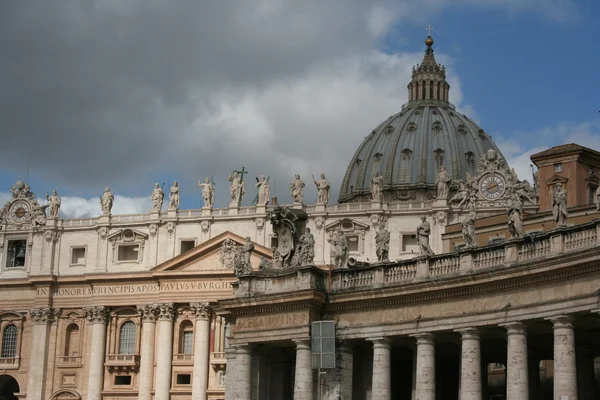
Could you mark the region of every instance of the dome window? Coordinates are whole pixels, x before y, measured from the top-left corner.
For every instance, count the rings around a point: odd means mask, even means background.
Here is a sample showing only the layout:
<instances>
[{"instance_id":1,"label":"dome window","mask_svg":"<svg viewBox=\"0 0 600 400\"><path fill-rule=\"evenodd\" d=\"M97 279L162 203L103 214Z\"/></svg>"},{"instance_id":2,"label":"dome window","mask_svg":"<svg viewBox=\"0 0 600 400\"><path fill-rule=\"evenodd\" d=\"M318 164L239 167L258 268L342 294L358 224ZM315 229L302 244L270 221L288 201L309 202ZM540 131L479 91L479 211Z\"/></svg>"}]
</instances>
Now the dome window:
<instances>
[{"instance_id":1,"label":"dome window","mask_svg":"<svg viewBox=\"0 0 600 400\"><path fill-rule=\"evenodd\" d=\"M413 153L411 149L406 148L402 150L402 159L405 160L410 160L412 157L412 153Z\"/></svg>"},{"instance_id":2,"label":"dome window","mask_svg":"<svg viewBox=\"0 0 600 400\"><path fill-rule=\"evenodd\" d=\"M355 162L357 164L355 165L360 165L362 161L362 159L358 158L357 158Z\"/></svg>"},{"instance_id":3,"label":"dome window","mask_svg":"<svg viewBox=\"0 0 600 400\"><path fill-rule=\"evenodd\" d=\"M454 114L453 112L449 112L448 114L451 118L452 116L453 118Z\"/></svg>"},{"instance_id":4,"label":"dome window","mask_svg":"<svg viewBox=\"0 0 600 400\"><path fill-rule=\"evenodd\" d=\"M463 135L467 134L467 127L463 124L462 124L458 126L457 131L458 133Z\"/></svg>"},{"instance_id":5,"label":"dome window","mask_svg":"<svg viewBox=\"0 0 600 400\"><path fill-rule=\"evenodd\" d=\"M434 158L436 162L437 169L439 170L444 164L444 150L439 148L435 150L434 151Z\"/></svg>"},{"instance_id":6,"label":"dome window","mask_svg":"<svg viewBox=\"0 0 600 400\"><path fill-rule=\"evenodd\" d=\"M435 133L440 133L442 130L442 125L439 121L435 121L432 125L432 128Z\"/></svg>"},{"instance_id":7,"label":"dome window","mask_svg":"<svg viewBox=\"0 0 600 400\"><path fill-rule=\"evenodd\" d=\"M438 114L437 110L434 110L432 111L433 115L438 115Z\"/></svg>"},{"instance_id":8,"label":"dome window","mask_svg":"<svg viewBox=\"0 0 600 400\"><path fill-rule=\"evenodd\" d=\"M383 154L378 152L378 153L375 154L374 157L376 161L381 161Z\"/></svg>"},{"instance_id":9,"label":"dome window","mask_svg":"<svg viewBox=\"0 0 600 400\"><path fill-rule=\"evenodd\" d=\"M407 127L408 132L412 132L416 130L417 128L417 124L413 122L410 122Z\"/></svg>"},{"instance_id":10,"label":"dome window","mask_svg":"<svg viewBox=\"0 0 600 400\"><path fill-rule=\"evenodd\" d=\"M475 154L471 151L469 151L465 153L465 155L467 163L467 169L469 172L473 172L475 168Z\"/></svg>"},{"instance_id":11,"label":"dome window","mask_svg":"<svg viewBox=\"0 0 600 400\"><path fill-rule=\"evenodd\" d=\"M483 129L479 129L478 133L479 135L482 139L486 139L487 137L487 136L484 130Z\"/></svg>"},{"instance_id":12,"label":"dome window","mask_svg":"<svg viewBox=\"0 0 600 400\"><path fill-rule=\"evenodd\" d=\"M420 110L416 110L415 113L415 115L420 115L421 111L420 113Z\"/></svg>"},{"instance_id":13,"label":"dome window","mask_svg":"<svg viewBox=\"0 0 600 400\"><path fill-rule=\"evenodd\" d=\"M385 129L385 131L384 131L386 135L388 135L392 133L393 133L394 129L394 127L390 125L388 125Z\"/></svg>"}]
</instances>

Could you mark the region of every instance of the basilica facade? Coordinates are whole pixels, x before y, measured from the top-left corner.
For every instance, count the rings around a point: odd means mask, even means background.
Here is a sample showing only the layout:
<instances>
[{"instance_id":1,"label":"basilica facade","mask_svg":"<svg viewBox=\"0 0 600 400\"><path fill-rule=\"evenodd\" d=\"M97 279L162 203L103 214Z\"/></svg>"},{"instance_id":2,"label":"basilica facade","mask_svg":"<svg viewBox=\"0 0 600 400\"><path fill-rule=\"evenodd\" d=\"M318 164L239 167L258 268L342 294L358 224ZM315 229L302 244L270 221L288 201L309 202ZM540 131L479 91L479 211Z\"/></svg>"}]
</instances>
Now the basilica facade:
<instances>
[{"instance_id":1,"label":"basilica facade","mask_svg":"<svg viewBox=\"0 0 600 400\"><path fill-rule=\"evenodd\" d=\"M589 350L583 364L589 369L596 345L598 297L592 295L600 286L600 274L593 261L597 251L597 227L589 218L576 227L562 226L531 241L520 231L509 241L478 248L475 220L505 216L512 209L512 219L535 213L559 181L519 180L489 135L450 103L445 68L436 62L429 36L422 64L414 67L407 104L367 135L348 165L337 203L331 203L329 183L324 173L315 182L319 193L315 203L304 197L304 181L296 175L290 184L290 201L271 199L268 179L257 177L255 206L240 206L246 188L243 169L230 174L230 207L215 209L213 183L209 179L199 182L205 207L191 210L179 209L179 187L175 181L166 194L157 184L152 193L153 209L144 214L112 215L115 198L107 187L101 197L102 215L92 218L62 219L58 192L39 200L26 182L18 180L0 214L0 399L192 399L196 400L253 399L450 399L492 399L485 383L489 363L507 366L505 398L524 399L531 392L538 361L554 359L556 393L573 398L575 327L583 334L579 344ZM311 369L310 323L328 319L336 322L336 367L318 374ZM464 226L464 234L445 231L449 225ZM528 352L531 343L540 347Z\"/></svg>"}]
</instances>

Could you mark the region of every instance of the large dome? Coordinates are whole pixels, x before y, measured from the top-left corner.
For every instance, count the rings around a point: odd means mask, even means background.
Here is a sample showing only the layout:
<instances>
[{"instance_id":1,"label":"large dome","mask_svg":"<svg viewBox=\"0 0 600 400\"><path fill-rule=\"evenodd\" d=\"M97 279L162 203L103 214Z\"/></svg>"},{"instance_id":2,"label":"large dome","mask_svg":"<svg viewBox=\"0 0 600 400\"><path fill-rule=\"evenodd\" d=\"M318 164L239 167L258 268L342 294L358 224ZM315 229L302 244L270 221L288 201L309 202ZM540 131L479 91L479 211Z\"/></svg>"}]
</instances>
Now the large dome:
<instances>
[{"instance_id":1,"label":"large dome","mask_svg":"<svg viewBox=\"0 0 600 400\"><path fill-rule=\"evenodd\" d=\"M490 149L494 149L500 157L502 155L487 133L465 115L457 112L452 104L448 102L449 86L445 79L445 68L436 63L431 46L434 42L428 38L428 44L423 63L413 69L413 78L409 85L409 102L404 105L399 113L390 117L369 134L358 148L347 169L340 191L339 202L370 201L371 181L376 171L383 177L382 189L384 201L430 199L435 194L436 182L441 166L445 167L454 181L467 180L467 174L474 176L480 159Z\"/></svg>"}]
</instances>

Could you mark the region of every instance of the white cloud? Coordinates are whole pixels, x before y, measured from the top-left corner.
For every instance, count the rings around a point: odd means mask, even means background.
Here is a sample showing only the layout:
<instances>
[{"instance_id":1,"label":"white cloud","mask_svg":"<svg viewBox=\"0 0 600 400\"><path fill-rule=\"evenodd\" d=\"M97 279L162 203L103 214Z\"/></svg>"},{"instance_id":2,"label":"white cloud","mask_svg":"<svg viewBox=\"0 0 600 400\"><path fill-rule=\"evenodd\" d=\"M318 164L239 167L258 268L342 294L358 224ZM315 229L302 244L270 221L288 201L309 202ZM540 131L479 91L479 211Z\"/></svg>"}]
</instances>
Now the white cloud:
<instances>
[{"instance_id":1,"label":"white cloud","mask_svg":"<svg viewBox=\"0 0 600 400\"><path fill-rule=\"evenodd\" d=\"M596 150L600 150L600 123L585 122L577 124L563 122L553 127L546 127L537 131L531 132L517 132L511 136L520 139L521 143L514 139L505 139L501 137L495 141L506 158L509 165L514 168L520 179L528 179L531 183L531 163L530 156L536 153L547 149L553 146L571 143L575 143Z\"/></svg>"}]
</instances>

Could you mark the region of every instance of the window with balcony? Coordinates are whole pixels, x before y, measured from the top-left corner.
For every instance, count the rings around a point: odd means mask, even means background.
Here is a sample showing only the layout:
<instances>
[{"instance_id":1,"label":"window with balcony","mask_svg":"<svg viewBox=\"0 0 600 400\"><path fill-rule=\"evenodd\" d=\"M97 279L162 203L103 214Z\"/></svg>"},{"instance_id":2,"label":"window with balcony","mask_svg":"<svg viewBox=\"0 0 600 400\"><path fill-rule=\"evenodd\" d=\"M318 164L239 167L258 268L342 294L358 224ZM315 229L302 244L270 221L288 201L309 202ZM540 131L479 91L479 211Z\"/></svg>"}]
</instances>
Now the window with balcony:
<instances>
[{"instance_id":1,"label":"window with balcony","mask_svg":"<svg viewBox=\"0 0 600 400\"><path fill-rule=\"evenodd\" d=\"M2 344L0 354L0 358L15 358L17 353L17 337L18 331L16 325L9 324L4 328L2 336Z\"/></svg>"},{"instance_id":2,"label":"window with balcony","mask_svg":"<svg viewBox=\"0 0 600 400\"><path fill-rule=\"evenodd\" d=\"M180 338L179 353L184 354L193 354L193 324L189 321L185 321L181 324L180 331Z\"/></svg>"},{"instance_id":3,"label":"window with balcony","mask_svg":"<svg viewBox=\"0 0 600 400\"><path fill-rule=\"evenodd\" d=\"M8 240L7 261L6 268L21 268L25 266L27 240Z\"/></svg>"},{"instance_id":4,"label":"window with balcony","mask_svg":"<svg viewBox=\"0 0 600 400\"><path fill-rule=\"evenodd\" d=\"M118 261L122 262L123 261L133 261L137 262L139 259L139 245L118 245Z\"/></svg>"},{"instance_id":5,"label":"window with balcony","mask_svg":"<svg viewBox=\"0 0 600 400\"><path fill-rule=\"evenodd\" d=\"M119 339L119 354L126 355L133 354L135 353L136 335L136 324L131 321L127 321L121 325Z\"/></svg>"}]
</instances>

